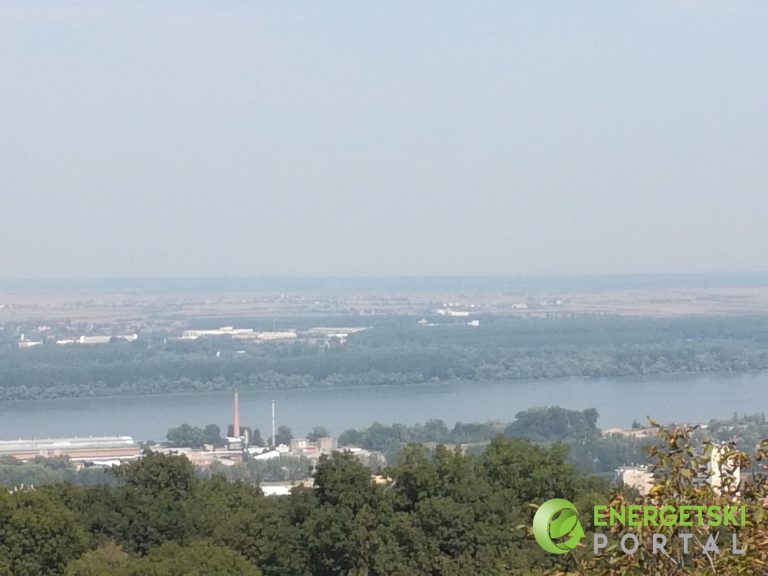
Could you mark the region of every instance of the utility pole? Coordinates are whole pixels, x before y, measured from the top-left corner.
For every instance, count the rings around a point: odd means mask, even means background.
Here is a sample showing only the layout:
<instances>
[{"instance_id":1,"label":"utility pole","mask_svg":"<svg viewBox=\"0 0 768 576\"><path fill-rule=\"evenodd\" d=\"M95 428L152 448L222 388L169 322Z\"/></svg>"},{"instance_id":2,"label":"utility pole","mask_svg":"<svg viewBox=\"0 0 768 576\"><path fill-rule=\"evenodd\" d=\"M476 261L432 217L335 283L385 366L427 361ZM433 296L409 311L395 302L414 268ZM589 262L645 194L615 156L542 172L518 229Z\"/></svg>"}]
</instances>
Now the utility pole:
<instances>
[{"instance_id":1,"label":"utility pole","mask_svg":"<svg viewBox=\"0 0 768 576\"><path fill-rule=\"evenodd\" d=\"M276 435L275 422L275 402L273 399L271 404L272 414L272 441L274 446L277 447Z\"/></svg>"},{"instance_id":2,"label":"utility pole","mask_svg":"<svg viewBox=\"0 0 768 576\"><path fill-rule=\"evenodd\" d=\"M233 433L233 438L240 438L239 410L239 394L237 390L234 393L234 410Z\"/></svg>"}]
</instances>

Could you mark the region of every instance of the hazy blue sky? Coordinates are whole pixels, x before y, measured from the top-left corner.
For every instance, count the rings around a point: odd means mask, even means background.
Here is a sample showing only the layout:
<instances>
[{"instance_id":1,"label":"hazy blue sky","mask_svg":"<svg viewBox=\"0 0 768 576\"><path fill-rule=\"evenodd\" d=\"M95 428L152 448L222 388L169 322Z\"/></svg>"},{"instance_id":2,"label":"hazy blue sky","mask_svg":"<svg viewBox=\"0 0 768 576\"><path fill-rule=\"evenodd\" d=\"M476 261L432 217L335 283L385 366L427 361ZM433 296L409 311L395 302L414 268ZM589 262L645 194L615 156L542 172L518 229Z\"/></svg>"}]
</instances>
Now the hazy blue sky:
<instances>
[{"instance_id":1,"label":"hazy blue sky","mask_svg":"<svg viewBox=\"0 0 768 576\"><path fill-rule=\"evenodd\" d=\"M282 275L487 275L768 270L768 1L557 1L418 2L305 1L32 2L0 0L0 277Z\"/></svg>"}]
</instances>

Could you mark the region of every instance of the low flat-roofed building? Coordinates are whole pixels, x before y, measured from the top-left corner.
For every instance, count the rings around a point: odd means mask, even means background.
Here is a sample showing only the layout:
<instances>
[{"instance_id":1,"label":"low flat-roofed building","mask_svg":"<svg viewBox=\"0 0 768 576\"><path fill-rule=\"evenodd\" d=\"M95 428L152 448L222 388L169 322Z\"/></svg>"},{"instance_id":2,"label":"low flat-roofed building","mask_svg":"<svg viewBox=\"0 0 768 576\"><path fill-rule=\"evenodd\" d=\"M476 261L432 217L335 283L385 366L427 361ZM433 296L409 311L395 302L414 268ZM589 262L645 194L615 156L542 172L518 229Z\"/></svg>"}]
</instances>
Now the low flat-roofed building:
<instances>
[{"instance_id":1,"label":"low flat-roofed building","mask_svg":"<svg viewBox=\"0 0 768 576\"><path fill-rule=\"evenodd\" d=\"M260 482L260 488L265 496L285 496L290 494L292 489L298 487L313 488L314 484L314 479L310 478L302 481L266 482Z\"/></svg>"},{"instance_id":2,"label":"low flat-roofed building","mask_svg":"<svg viewBox=\"0 0 768 576\"><path fill-rule=\"evenodd\" d=\"M657 429L653 428L635 428L631 429L615 428L609 428L602 431L602 436L604 437L619 436L636 439L649 438L656 436L658 433Z\"/></svg>"},{"instance_id":3,"label":"low flat-roofed building","mask_svg":"<svg viewBox=\"0 0 768 576\"><path fill-rule=\"evenodd\" d=\"M647 495L653 485L653 475L647 466L642 465L640 466L622 466L616 470L617 477L621 480L622 483L629 487L637 489L641 495Z\"/></svg>"},{"instance_id":4,"label":"low flat-roofed building","mask_svg":"<svg viewBox=\"0 0 768 576\"><path fill-rule=\"evenodd\" d=\"M281 455L277 450L270 450L253 455L253 459L258 461L262 461L275 459L279 459Z\"/></svg>"},{"instance_id":5,"label":"low flat-roofed building","mask_svg":"<svg viewBox=\"0 0 768 576\"><path fill-rule=\"evenodd\" d=\"M215 337L219 336L244 337L254 336L254 330L250 328L235 328L231 326L225 326L218 329L192 329L183 331L181 339L188 340L195 340L202 337Z\"/></svg>"},{"instance_id":6,"label":"low flat-roofed building","mask_svg":"<svg viewBox=\"0 0 768 576\"><path fill-rule=\"evenodd\" d=\"M297 452L306 449L308 445L308 442L306 438L292 438L289 443L290 451L293 452Z\"/></svg>"},{"instance_id":7,"label":"low flat-roofed building","mask_svg":"<svg viewBox=\"0 0 768 576\"><path fill-rule=\"evenodd\" d=\"M241 449L236 450L218 449L209 450L207 449L200 450L186 447L175 447L161 446L159 447L153 447L153 451L168 455L173 455L184 456L195 466L199 468L208 468L213 462L218 462L226 466L230 466L242 461L243 453Z\"/></svg>"},{"instance_id":8,"label":"low flat-roofed building","mask_svg":"<svg viewBox=\"0 0 768 576\"><path fill-rule=\"evenodd\" d=\"M316 444L317 449L322 452L331 452L337 449L337 442L336 438L332 437L322 437L317 439Z\"/></svg>"},{"instance_id":9,"label":"low flat-roofed building","mask_svg":"<svg viewBox=\"0 0 768 576\"><path fill-rule=\"evenodd\" d=\"M12 456L20 460L28 460L40 456L47 457L66 456L75 461L84 461L96 459L127 459L139 457L141 453L140 447L131 436L113 436L111 437L24 439L0 441L0 456Z\"/></svg>"},{"instance_id":10,"label":"low flat-roofed building","mask_svg":"<svg viewBox=\"0 0 768 576\"><path fill-rule=\"evenodd\" d=\"M256 338L261 341L289 340L297 338L297 334L293 331L269 331L267 332L261 332L257 334Z\"/></svg>"}]
</instances>

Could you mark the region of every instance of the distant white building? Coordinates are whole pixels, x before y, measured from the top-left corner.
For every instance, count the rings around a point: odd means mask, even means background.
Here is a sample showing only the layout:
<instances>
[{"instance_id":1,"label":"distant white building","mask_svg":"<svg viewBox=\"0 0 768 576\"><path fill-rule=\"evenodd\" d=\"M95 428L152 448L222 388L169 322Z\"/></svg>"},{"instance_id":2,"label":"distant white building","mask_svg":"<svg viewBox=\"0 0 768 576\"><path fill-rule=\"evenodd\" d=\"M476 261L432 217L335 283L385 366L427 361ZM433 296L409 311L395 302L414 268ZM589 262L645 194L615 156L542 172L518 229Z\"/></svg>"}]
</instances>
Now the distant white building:
<instances>
[{"instance_id":1,"label":"distant white building","mask_svg":"<svg viewBox=\"0 0 768 576\"><path fill-rule=\"evenodd\" d=\"M41 345L43 343L39 341L34 341L27 339L23 333L17 343L18 348L29 348Z\"/></svg>"},{"instance_id":2,"label":"distant white building","mask_svg":"<svg viewBox=\"0 0 768 576\"><path fill-rule=\"evenodd\" d=\"M432 312L437 315L451 317L468 317L470 314L470 312L465 310L456 310L449 308L438 308Z\"/></svg>"},{"instance_id":3,"label":"distant white building","mask_svg":"<svg viewBox=\"0 0 768 576\"><path fill-rule=\"evenodd\" d=\"M647 495L653 483L653 476L648 467L644 466L624 466L617 469L616 472L618 477L624 485L637 489L643 495Z\"/></svg>"},{"instance_id":4,"label":"distant white building","mask_svg":"<svg viewBox=\"0 0 768 576\"><path fill-rule=\"evenodd\" d=\"M279 459L281 455L277 450L270 450L263 452L255 454L249 450L251 453L254 460L260 461L264 461L276 459Z\"/></svg>"},{"instance_id":5,"label":"distant white building","mask_svg":"<svg viewBox=\"0 0 768 576\"><path fill-rule=\"evenodd\" d=\"M68 438L14 440L0 441L0 456L12 456L20 460L27 460L40 456L46 457L67 456L74 461L107 461L138 458L141 453L139 446L132 437L128 436L108 437Z\"/></svg>"},{"instance_id":6,"label":"distant white building","mask_svg":"<svg viewBox=\"0 0 768 576\"><path fill-rule=\"evenodd\" d=\"M332 437L321 437L317 439L316 444L317 449L322 452L331 452L337 448L337 443L336 438Z\"/></svg>"},{"instance_id":7,"label":"distant white building","mask_svg":"<svg viewBox=\"0 0 768 576\"><path fill-rule=\"evenodd\" d=\"M293 487L293 484L278 483L262 483L260 487L265 497L266 496L285 496L290 495L290 492Z\"/></svg>"},{"instance_id":8,"label":"distant white building","mask_svg":"<svg viewBox=\"0 0 768 576\"><path fill-rule=\"evenodd\" d=\"M314 484L314 479L308 479L303 481L263 482L260 483L260 488L265 496L284 496L289 495L292 489L301 486L305 488L312 488Z\"/></svg>"},{"instance_id":9,"label":"distant white building","mask_svg":"<svg viewBox=\"0 0 768 576\"><path fill-rule=\"evenodd\" d=\"M732 494L738 492L741 480L741 468L734 462L733 458L725 457L723 448L719 446L714 446L711 452L710 458L709 469L710 477L709 482L715 492L719 494L724 490Z\"/></svg>"},{"instance_id":10,"label":"distant white building","mask_svg":"<svg viewBox=\"0 0 768 576\"><path fill-rule=\"evenodd\" d=\"M89 345L102 344L109 343L112 337L109 336L86 336L84 335L77 339L75 343Z\"/></svg>"},{"instance_id":11,"label":"distant white building","mask_svg":"<svg viewBox=\"0 0 768 576\"><path fill-rule=\"evenodd\" d=\"M195 340L202 337L228 336L237 337L235 336L246 337L254 334L254 330L249 328L242 329L237 329L231 326L226 326L218 329L187 330L183 331L181 338L187 340Z\"/></svg>"},{"instance_id":12,"label":"distant white building","mask_svg":"<svg viewBox=\"0 0 768 576\"><path fill-rule=\"evenodd\" d=\"M657 429L653 428L634 428L630 429L618 428L610 428L602 430L602 436L607 438L613 436L620 436L635 439L642 439L656 436L658 433Z\"/></svg>"},{"instance_id":13,"label":"distant white building","mask_svg":"<svg viewBox=\"0 0 768 576\"><path fill-rule=\"evenodd\" d=\"M132 342L138 339L138 335L134 333L129 335L118 335L114 336L98 335L91 335L89 336L83 335L77 338L65 339L60 339L56 340L56 345L64 345L73 344L90 345L105 344L116 340Z\"/></svg>"},{"instance_id":14,"label":"distant white building","mask_svg":"<svg viewBox=\"0 0 768 576\"><path fill-rule=\"evenodd\" d=\"M226 326L218 329L188 330L183 331L181 338L183 340L195 340L205 337L216 337L227 336L234 339L241 340L254 340L262 341L285 340L293 339L297 337L296 331L274 331L258 332L251 328L235 328L231 326Z\"/></svg>"},{"instance_id":15,"label":"distant white building","mask_svg":"<svg viewBox=\"0 0 768 576\"><path fill-rule=\"evenodd\" d=\"M290 442L290 448L291 452L297 452L306 449L308 446L308 441L304 438L293 438Z\"/></svg>"},{"instance_id":16,"label":"distant white building","mask_svg":"<svg viewBox=\"0 0 768 576\"><path fill-rule=\"evenodd\" d=\"M356 333L364 331L368 328L365 327L314 327L308 330L309 335L322 336L327 336L343 334L347 336Z\"/></svg>"},{"instance_id":17,"label":"distant white building","mask_svg":"<svg viewBox=\"0 0 768 576\"><path fill-rule=\"evenodd\" d=\"M259 340L264 341L285 340L289 340L297 338L297 334L292 331L275 331L273 332L261 332L257 334L256 338Z\"/></svg>"}]
</instances>

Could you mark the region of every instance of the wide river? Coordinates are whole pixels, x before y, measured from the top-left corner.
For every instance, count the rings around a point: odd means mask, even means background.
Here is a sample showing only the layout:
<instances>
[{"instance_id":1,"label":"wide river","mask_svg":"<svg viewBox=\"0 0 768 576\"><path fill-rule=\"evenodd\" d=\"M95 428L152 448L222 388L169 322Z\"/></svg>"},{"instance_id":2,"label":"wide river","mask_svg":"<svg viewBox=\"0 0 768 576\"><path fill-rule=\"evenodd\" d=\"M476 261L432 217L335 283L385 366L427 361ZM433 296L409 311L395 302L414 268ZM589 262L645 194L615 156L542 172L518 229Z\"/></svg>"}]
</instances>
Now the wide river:
<instances>
[{"instance_id":1,"label":"wide river","mask_svg":"<svg viewBox=\"0 0 768 576\"><path fill-rule=\"evenodd\" d=\"M705 422L712 418L727 417L736 412L756 413L768 410L768 372L756 373L716 374L614 379L568 379L525 381L491 381L389 386L372 388L351 388L250 392L240 393L241 424L259 428L265 438L269 435L272 399L276 402L277 423L291 426L295 435L303 435L315 425L327 426L334 435L350 427L365 427L373 422L415 424L434 418L443 419L450 427L457 421L468 422L493 420L510 421L518 411L537 406L557 405L572 409L596 408L600 415L600 427L630 426L634 418L643 422L648 414L663 422ZM224 393L198 393L194 394L133 397L65 399L0 403L0 439L60 437L66 436L130 435L139 440L163 440L168 429L184 422L196 425L216 423L223 427L232 421L232 395Z\"/></svg>"}]
</instances>

